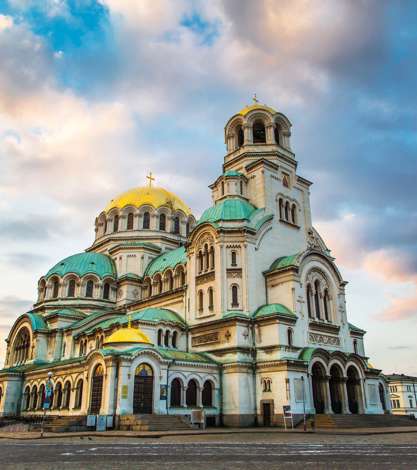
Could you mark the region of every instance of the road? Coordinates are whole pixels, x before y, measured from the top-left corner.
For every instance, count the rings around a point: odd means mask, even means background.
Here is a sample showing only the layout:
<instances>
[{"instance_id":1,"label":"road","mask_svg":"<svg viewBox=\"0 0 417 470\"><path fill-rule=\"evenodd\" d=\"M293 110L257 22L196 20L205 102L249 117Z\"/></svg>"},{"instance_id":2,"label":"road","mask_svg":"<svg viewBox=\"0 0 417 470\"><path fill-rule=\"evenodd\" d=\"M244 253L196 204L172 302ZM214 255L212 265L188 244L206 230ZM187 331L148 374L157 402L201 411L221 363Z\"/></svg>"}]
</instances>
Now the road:
<instances>
[{"instance_id":1,"label":"road","mask_svg":"<svg viewBox=\"0 0 417 470\"><path fill-rule=\"evenodd\" d=\"M336 469L341 468L398 468L403 466L409 468L417 468L417 447L415 442L399 444L375 443L344 443L286 442L282 443L216 442L175 442L167 443L139 441L121 442L85 441L64 442L56 440L47 441L0 441L0 468L17 470L30 469L126 469L166 470L177 469L210 470L233 470L242 469L261 470L279 468L326 468Z\"/></svg>"}]
</instances>

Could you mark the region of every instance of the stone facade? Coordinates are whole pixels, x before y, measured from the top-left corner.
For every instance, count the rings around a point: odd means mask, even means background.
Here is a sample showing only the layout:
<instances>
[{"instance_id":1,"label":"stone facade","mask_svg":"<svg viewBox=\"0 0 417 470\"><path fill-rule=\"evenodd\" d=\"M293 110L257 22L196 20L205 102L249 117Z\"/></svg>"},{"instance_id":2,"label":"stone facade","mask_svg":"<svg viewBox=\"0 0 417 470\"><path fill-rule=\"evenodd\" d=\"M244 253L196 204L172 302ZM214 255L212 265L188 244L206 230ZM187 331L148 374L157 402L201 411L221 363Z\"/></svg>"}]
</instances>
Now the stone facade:
<instances>
[{"instance_id":1,"label":"stone facade","mask_svg":"<svg viewBox=\"0 0 417 470\"><path fill-rule=\"evenodd\" d=\"M321 413L382 413L390 410L385 378L368 362L363 341L365 332L347 321L344 281L329 250L312 224L310 205L310 182L297 174L297 162L291 148L291 123L285 116L269 107L254 103L233 116L225 126L226 153L222 173L211 185L213 205L196 221L185 204L173 194L156 187L134 189L113 200L97 218L95 242L85 252L61 261L39 280L39 297L32 310L18 318L9 335L4 369L0 373L0 413L4 415L41 413L47 371L53 372L54 400L50 414L75 415L95 414L120 415L145 412L161 414L189 414L193 408L202 408L218 423L236 426L282 423L283 406L290 406L294 415ZM119 328L129 334L134 330L142 332L147 341L112 343L109 339Z\"/></svg>"}]
</instances>

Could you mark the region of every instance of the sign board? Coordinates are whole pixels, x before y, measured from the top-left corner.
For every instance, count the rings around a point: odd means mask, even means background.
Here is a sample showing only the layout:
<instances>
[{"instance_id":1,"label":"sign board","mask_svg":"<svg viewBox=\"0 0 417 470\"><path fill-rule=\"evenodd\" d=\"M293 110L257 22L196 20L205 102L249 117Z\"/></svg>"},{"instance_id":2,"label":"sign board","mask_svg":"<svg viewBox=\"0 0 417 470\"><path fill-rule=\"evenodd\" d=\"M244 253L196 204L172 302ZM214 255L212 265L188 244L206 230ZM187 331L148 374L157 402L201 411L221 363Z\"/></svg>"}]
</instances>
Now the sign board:
<instances>
[{"instance_id":1,"label":"sign board","mask_svg":"<svg viewBox=\"0 0 417 470\"><path fill-rule=\"evenodd\" d=\"M289 405L284 405L283 408L283 413L285 417L292 417L291 406Z\"/></svg>"},{"instance_id":2,"label":"sign board","mask_svg":"<svg viewBox=\"0 0 417 470\"><path fill-rule=\"evenodd\" d=\"M161 385L160 388L160 400L167 400L167 385Z\"/></svg>"},{"instance_id":3,"label":"sign board","mask_svg":"<svg viewBox=\"0 0 417 470\"><path fill-rule=\"evenodd\" d=\"M127 399L128 397L128 385L122 385L121 396L122 399Z\"/></svg>"},{"instance_id":4,"label":"sign board","mask_svg":"<svg viewBox=\"0 0 417 470\"><path fill-rule=\"evenodd\" d=\"M87 427L94 427L96 424L96 415L88 415L87 418Z\"/></svg>"},{"instance_id":5,"label":"sign board","mask_svg":"<svg viewBox=\"0 0 417 470\"><path fill-rule=\"evenodd\" d=\"M106 415L98 415L97 418L96 431L100 432L105 431L106 431L107 417Z\"/></svg>"},{"instance_id":6,"label":"sign board","mask_svg":"<svg viewBox=\"0 0 417 470\"><path fill-rule=\"evenodd\" d=\"M111 415L109 415L105 418L107 418L106 423L106 427L109 428L113 428L113 416Z\"/></svg>"}]
</instances>

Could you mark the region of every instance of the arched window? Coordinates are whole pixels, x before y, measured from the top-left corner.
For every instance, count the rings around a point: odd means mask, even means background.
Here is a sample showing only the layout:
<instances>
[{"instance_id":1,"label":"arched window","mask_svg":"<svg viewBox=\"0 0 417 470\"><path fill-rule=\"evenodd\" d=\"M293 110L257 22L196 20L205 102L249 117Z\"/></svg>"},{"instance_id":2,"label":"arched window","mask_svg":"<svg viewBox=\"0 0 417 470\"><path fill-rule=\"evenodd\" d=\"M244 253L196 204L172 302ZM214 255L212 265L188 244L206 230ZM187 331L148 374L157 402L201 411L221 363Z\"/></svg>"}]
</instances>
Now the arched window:
<instances>
[{"instance_id":1,"label":"arched window","mask_svg":"<svg viewBox=\"0 0 417 470\"><path fill-rule=\"evenodd\" d=\"M158 341L158 346L162 346L162 338L163 332L160 328L158 331L158 336L157 343Z\"/></svg>"},{"instance_id":2,"label":"arched window","mask_svg":"<svg viewBox=\"0 0 417 470\"><path fill-rule=\"evenodd\" d=\"M94 283L91 279L87 281L86 286L86 297L92 298L93 297Z\"/></svg>"},{"instance_id":3,"label":"arched window","mask_svg":"<svg viewBox=\"0 0 417 470\"><path fill-rule=\"evenodd\" d=\"M266 143L266 135L264 122L261 120L256 120L253 125L253 143Z\"/></svg>"},{"instance_id":4,"label":"arched window","mask_svg":"<svg viewBox=\"0 0 417 470\"><path fill-rule=\"evenodd\" d=\"M23 396L22 404L24 412L25 411L27 411L29 409L30 405L30 387L28 386L26 386Z\"/></svg>"},{"instance_id":5,"label":"arched window","mask_svg":"<svg viewBox=\"0 0 417 470\"><path fill-rule=\"evenodd\" d=\"M39 289L39 301L43 301L45 299L46 295L46 284L45 280L43 280L40 282Z\"/></svg>"},{"instance_id":6,"label":"arched window","mask_svg":"<svg viewBox=\"0 0 417 470\"><path fill-rule=\"evenodd\" d=\"M204 269L207 270L209 269L209 255L208 246L209 245L205 244L204 249Z\"/></svg>"},{"instance_id":7,"label":"arched window","mask_svg":"<svg viewBox=\"0 0 417 470\"><path fill-rule=\"evenodd\" d=\"M36 410L38 406L38 390L36 385L32 388L31 395L31 409Z\"/></svg>"},{"instance_id":8,"label":"arched window","mask_svg":"<svg viewBox=\"0 0 417 470\"><path fill-rule=\"evenodd\" d=\"M71 385L69 381L67 381L64 386L63 399L63 403L62 407L65 409L69 409L71 393Z\"/></svg>"},{"instance_id":9,"label":"arched window","mask_svg":"<svg viewBox=\"0 0 417 470\"><path fill-rule=\"evenodd\" d=\"M178 216L177 215L174 219L174 234L179 234L180 232L180 220Z\"/></svg>"},{"instance_id":10,"label":"arched window","mask_svg":"<svg viewBox=\"0 0 417 470\"><path fill-rule=\"evenodd\" d=\"M149 212L145 212L143 215L143 229L149 229L150 227L150 214Z\"/></svg>"},{"instance_id":11,"label":"arched window","mask_svg":"<svg viewBox=\"0 0 417 470\"><path fill-rule=\"evenodd\" d=\"M190 232L190 223L188 220L186 223L186 234L187 238Z\"/></svg>"},{"instance_id":12,"label":"arched window","mask_svg":"<svg viewBox=\"0 0 417 470\"><path fill-rule=\"evenodd\" d=\"M293 224L297 224L297 213L296 206L294 203L291 208L291 220Z\"/></svg>"},{"instance_id":13,"label":"arched window","mask_svg":"<svg viewBox=\"0 0 417 470\"><path fill-rule=\"evenodd\" d=\"M107 300L109 299L110 295L110 285L107 281L104 285L103 290L103 298Z\"/></svg>"},{"instance_id":14,"label":"arched window","mask_svg":"<svg viewBox=\"0 0 417 470\"><path fill-rule=\"evenodd\" d=\"M92 375L91 390L91 397L89 414L99 414L101 408L103 391L104 371L102 364L98 364L95 368Z\"/></svg>"},{"instance_id":15,"label":"arched window","mask_svg":"<svg viewBox=\"0 0 417 470\"><path fill-rule=\"evenodd\" d=\"M328 321L330 321L330 306L329 293L327 287L324 292L323 301L324 299L324 309L325 319Z\"/></svg>"},{"instance_id":16,"label":"arched window","mask_svg":"<svg viewBox=\"0 0 417 470\"><path fill-rule=\"evenodd\" d=\"M285 220L288 221L289 221L289 219L290 205L288 201L287 201L285 205Z\"/></svg>"},{"instance_id":17,"label":"arched window","mask_svg":"<svg viewBox=\"0 0 417 470\"><path fill-rule=\"evenodd\" d=\"M288 346L292 347L293 345L293 330L290 328L288 328L287 331L287 342Z\"/></svg>"},{"instance_id":18,"label":"arched window","mask_svg":"<svg viewBox=\"0 0 417 470\"><path fill-rule=\"evenodd\" d=\"M52 298L57 298L59 294L59 281L58 279L54 279L53 281L52 288Z\"/></svg>"},{"instance_id":19,"label":"arched window","mask_svg":"<svg viewBox=\"0 0 417 470\"><path fill-rule=\"evenodd\" d=\"M127 220L127 230L133 230L134 226L134 214L130 212L128 215Z\"/></svg>"},{"instance_id":20,"label":"arched window","mask_svg":"<svg viewBox=\"0 0 417 470\"><path fill-rule=\"evenodd\" d=\"M3 395L3 390L0 386L0 406L1 406Z\"/></svg>"},{"instance_id":21,"label":"arched window","mask_svg":"<svg viewBox=\"0 0 417 470\"><path fill-rule=\"evenodd\" d=\"M237 260L236 251L232 250L234 251L231 251L231 265L232 267L236 267L237 265Z\"/></svg>"},{"instance_id":22,"label":"arched window","mask_svg":"<svg viewBox=\"0 0 417 470\"><path fill-rule=\"evenodd\" d=\"M223 180L221 183L221 195L223 196L225 193L225 186Z\"/></svg>"},{"instance_id":23,"label":"arched window","mask_svg":"<svg viewBox=\"0 0 417 470\"><path fill-rule=\"evenodd\" d=\"M283 219L283 201L281 197L279 200L279 215L280 219Z\"/></svg>"},{"instance_id":24,"label":"arched window","mask_svg":"<svg viewBox=\"0 0 417 470\"><path fill-rule=\"evenodd\" d=\"M279 145L281 144L280 137L280 133L281 129L280 129L279 125L275 125L274 130L274 135L276 144Z\"/></svg>"},{"instance_id":25,"label":"arched window","mask_svg":"<svg viewBox=\"0 0 417 470\"><path fill-rule=\"evenodd\" d=\"M117 215L114 216L113 225L113 232L117 232L119 227L119 216Z\"/></svg>"},{"instance_id":26,"label":"arched window","mask_svg":"<svg viewBox=\"0 0 417 470\"><path fill-rule=\"evenodd\" d=\"M180 407L181 405L181 383L179 379L175 378L171 383L170 404L171 407Z\"/></svg>"},{"instance_id":27,"label":"arched window","mask_svg":"<svg viewBox=\"0 0 417 470\"><path fill-rule=\"evenodd\" d=\"M107 231L107 219L104 219L104 223L103 234L105 235Z\"/></svg>"},{"instance_id":28,"label":"arched window","mask_svg":"<svg viewBox=\"0 0 417 470\"><path fill-rule=\"evenodd\" d=\"M24 326L19 332L14 342L13 353L13 362L15 365L25 363L29 357L30 349L30 334L28 329Z\"/></svg>"},{"instance_id":29,"label":"arched window","mask_svg":"<svg viewBox=\"0 0 417 470\"><path fill-rule=\"evenodd\" d=\"M184 286L186 283L186 276L184 270L181 270L180 273L180 278L181 286Z\"/></svg>"},{"instance_id":30,"label":"arched window","mask_svg":"<svg viewBox=\"0 0 417 470\"><path fill-rule=\"evenodd\" d=\"M232 307L237 307L239 306L238 291L238 287L237 285L233 285L232 288Z\"/></svg>"},{"instance_id":31,"label":"arched window","mask_svg":"<svg viewBox=\"0 0 417 470\"><path fill-rule=\"evenodd\" d=\"M74 297L75 295L75 291L76 283L74 279L71 279L68 284L67 296L70 297Z\"/></svg>"},{"instance_id":32,"label":"arched window","mask_svg":"<svg viewBox=\"0 0 417 470\"><path fill-rule=\"evenodd\" d=\"M204 295L202 290L201 289L198 293L198 308L199 312L203 312L204 306Z\"/></svg>"},{"instance_id":33,"label":"arched window","mask_svg":"<svg viewBox=\"0 0 417 470\"><path fill-rule=\"evenodd\" d=\"M213 405L213 389L212 384L211 382L207 380L204 384L202 392L202 403L203 407L212 407Z\"/></svg>"},{"instance_id":34,"label":"arched window","mask_svg":"<svg viewBox=\"0 0 417 470\"><path fill-rule=\"evenodd\" d=\"M213 270L215 269L215 253L214 248L212 245L210 248L209 255L210 269Z\"/></svg>"},{"instance_id":35,"label":"arched window","mask_svg":"<svg viewBox=\"0 0 417 470\"><path fill-rule=\"evenodd\" d=\"M76 386L76 390L75 405L74 407L79 410L82 406L83 392L83 379L79 379Z\"/></svg>"},{"instance_id":36,"label":"arched window","mask_svg":"<svg viewBox=\"0 0 417 470\"><path fill-rule=\"evenodd\" d=\"M314 284L315 291L314 295L315 305L315 309L316 317L320 320L321 320L320 301L320 285L318 280L316 280Z\"/></svg>"},{"instance_id":37,"label":"arched window","mask_svg":"<svg viewBox=\"0 0 417 470\"><path fill-rule=\"evenodd\" d=\"M237 148L239 148L244 145L244 133L243 129L241 125L238 125L236 129L237 144Z\"/></svg>"},{"instance_id":38,"label":"arched window","mask_svg":"<svg viewBox=\"0 0 417 470\"><path fill-rule=\"evenodd\" d=\"M161 294L162 292L162 280L160 276L161 275L157 275L157 276L154 282L156 294Z\"/></svg>"},{"instance_id":39,"label":"arched window","mask_svg":"<svg viewBox=\"0 0 417 470\"><path fill-rule=\"evenodd\" d=\"M37 408L39 409L43 409L43 407L45 399L45 385L43 384L39 387L38 398L38 404Z\"/></svg>"},{"instance_id":40,"label":"arched window","mask_svg":"<svg viewBox=\"0 0 417 470\"><path fill-rule=\"evenodd\" d=\"M172 346L173 348L177 348L177 335L178 335L177 331L174 331L172 335Z\"/></svg>"},{"instance_id":41,"label":"arched window","mask_svg":"<svg viewBox=\"0 0 417 470\"><path fill-rule=\"evenodd\" d=\"M307 289L307 298L308 316L311 318L313 318L312 304L311 305L312 295L312 289L310 284L308 284Z\"/></svg>"},{"instance_id":42,"label":"arched window","mask_svg":"<svg viewBox=\"0 0 417 470\"><path fill-rule=\"evenodd\" d=\"M240 181L240 194L243 195L243 181Z\"/></svg>"},{"instance_id":43,"label":"arched window","mask_svg":"<svg viewBox=\"0 0 417 470\"><path fill-rule=\"evenodd\" d=\"M214 307L214 292L212 287L211 286L208 290L208 307L210 311L212 311Z\"/></svg>"},{"instance_id":44,"label":"arched window","mask_svg":"<svg viewBox=\"0 0 417 470\"><path fill-rule=\"evenodd\" d=\"M169 340L170 334L169 330L166 330L164 337L164 345L165 347L169 347Z\"/></svg>"},{"instance_id":45,"label":"arched window","mask_svg":"<svg viewBox=\"0 0 417 470\"><path fill-rule=\"evenodd\" d=\"M55 390L55 406L53 406L57 409L61 408L62 404L63 393L62 392L62 384L60 383L58 383Z\"/></svg>"},{"instance_id":46,"label":"arched window","mask_svg":"<svg viewBox=\"0 0 417 470\"><path fill-rule=\"evenodd\" d=\"M188 383L186 394L186 404L188 407L197 405L197 386L196 382L192 378Z\"/></svg>"},{"instance_id":47,"label":"arched window","mask_svg":"<svg viewBox=\"0 0 417 470\"><path fill-rule=\"evenodd\" d=\"M203 255L201 251L199 251L198 256L198 270L200 274L203 270Z\"/></svg>"},{"instance_id":48,"label":"arched window","mask_svg":"<svg viewBox=\"0 0 417 470\"><path fill-rule=\"evenodd\" d=\"M163 212L159 217L159 230L162 231L166 231L166 216Z\"/></svg>"},{"instance_id":49,"label":"arched window","mask_svg":"<svg viewBox=\"0 0 417 470\"><path fill-rule=\"evenodd\" d=\"M170 291L174 289L174 279L171 271L168 271L167 275L167 289Z\"/></svg>"},{"instance_id":50,"label":"arched window","mask_svg":"<svg viewBox=\"0 0 417 470\"><path fill-rule=\"evenodd\" d=\"M353 342L354 353L357 354L358 354L358 344L356 339L354 339Z\"/></svg>"}]
</instances>

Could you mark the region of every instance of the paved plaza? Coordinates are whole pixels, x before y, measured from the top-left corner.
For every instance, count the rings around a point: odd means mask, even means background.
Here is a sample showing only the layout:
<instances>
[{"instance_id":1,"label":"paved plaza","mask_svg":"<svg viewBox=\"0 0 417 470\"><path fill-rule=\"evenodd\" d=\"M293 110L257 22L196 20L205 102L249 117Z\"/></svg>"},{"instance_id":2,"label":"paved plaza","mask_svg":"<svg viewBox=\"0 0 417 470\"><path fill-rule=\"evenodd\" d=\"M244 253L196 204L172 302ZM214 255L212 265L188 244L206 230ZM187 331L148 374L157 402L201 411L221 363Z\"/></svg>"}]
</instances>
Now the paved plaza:
<instances>
[{"instance_id":1,"label":"paved plaza","mask_svg":"<svg viewBox=\"0 0 417 470\"><path fill-rule=\"evenodd\" d=\"M250 468L252 470L283 468L327 468L416 468L417 450L417 432L408 433L365 435L294 434L270 433L172 436L157 438L69 437L54 439L15 440L7 439L0 440L0 468L17 470L26 469L64 469L68 468L87 469L124 469L169 470L173 469L214 470L233 470Z\"/></svg>"}]
</instances>

